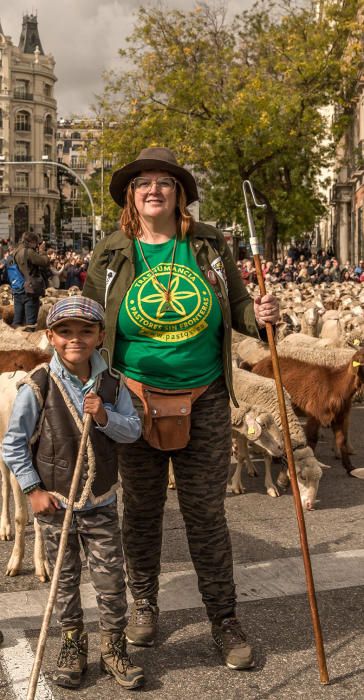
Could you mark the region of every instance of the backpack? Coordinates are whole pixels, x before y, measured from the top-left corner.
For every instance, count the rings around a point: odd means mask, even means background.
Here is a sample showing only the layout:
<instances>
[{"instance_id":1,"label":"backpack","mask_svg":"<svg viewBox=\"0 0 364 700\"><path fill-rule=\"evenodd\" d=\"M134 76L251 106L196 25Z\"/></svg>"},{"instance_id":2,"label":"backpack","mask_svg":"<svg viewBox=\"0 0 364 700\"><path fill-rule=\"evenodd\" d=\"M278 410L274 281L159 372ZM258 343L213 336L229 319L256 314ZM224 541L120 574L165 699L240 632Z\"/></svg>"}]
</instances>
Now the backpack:
<instances>
[{"instance_id":1,"label":"backpack","mask_svg":"<svg viewBox=\"0 0 364 700\"><path fill-rule=\"evenodd\" d=\"M8 279L8 283L10 284L12 291L16 292L18 291L22 291L24 287L24 277L15 261L14 256L10 255L6 260L6 270Z\"/></svg>"}]
</instances>

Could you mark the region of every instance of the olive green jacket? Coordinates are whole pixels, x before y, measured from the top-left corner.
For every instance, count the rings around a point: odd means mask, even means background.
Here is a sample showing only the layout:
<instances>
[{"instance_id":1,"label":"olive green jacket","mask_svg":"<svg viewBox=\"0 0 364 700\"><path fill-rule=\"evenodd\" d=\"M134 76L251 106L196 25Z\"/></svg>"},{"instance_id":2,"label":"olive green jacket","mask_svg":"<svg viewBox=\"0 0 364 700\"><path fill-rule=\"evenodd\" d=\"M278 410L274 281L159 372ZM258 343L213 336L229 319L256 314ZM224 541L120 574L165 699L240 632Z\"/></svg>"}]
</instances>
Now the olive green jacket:
<instances>
[{"instance_id":1,"label":"olive green jacket","mask_svg":"<svg viewBox=\"0 0 364 700\"><path fill-rule=\"evenodd\" d=\"M252 302L242 280L229 248L222 234L212 226L197 222L190 237L191 247L199 267L216 294L221 308L224 326L223 355L223 363L226 382L232 401L238 406L232 383L232 368L231 345L232 328L245 335L265 339L265 332L259 331L255 319ZM117 231L100 241L96 246L91 259L83 292L84 296L94 299L104 306L106 334L104 343L113 357L116 335L117 321L120 305L135 277L135 271L133 257L133 242L121 231ZM221 257L224 271L216 274L216 262ZM211 284L208 273L213 269L211 262L215 267L215 272L209 274L216 284Z\"/></svg>"}]
</instances>

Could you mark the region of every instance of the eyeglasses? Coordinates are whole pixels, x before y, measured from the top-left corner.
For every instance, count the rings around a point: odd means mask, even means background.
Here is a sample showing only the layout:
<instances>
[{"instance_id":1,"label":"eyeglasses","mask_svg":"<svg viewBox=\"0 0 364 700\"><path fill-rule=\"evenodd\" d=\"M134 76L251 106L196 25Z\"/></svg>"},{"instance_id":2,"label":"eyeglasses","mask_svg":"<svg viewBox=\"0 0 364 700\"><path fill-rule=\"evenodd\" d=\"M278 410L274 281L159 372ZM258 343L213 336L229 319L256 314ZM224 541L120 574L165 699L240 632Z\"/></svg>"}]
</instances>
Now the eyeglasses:
<instances>
[{"instance_id":1,"label":"eyeglasses","mask_svg":"<svg viewBox=\"0 0 364 700\"><path fill-rule=\"evenodd\" d=\"M176 187L176 179L172 177L163 177L156 179L152 179L141 177L137 177L131 181L131 185L135 191L140 191L138 192L144 193L148 192L152 187L154 182L158 190L166 193L174 191Z\"/></svg>"}]
</instances>

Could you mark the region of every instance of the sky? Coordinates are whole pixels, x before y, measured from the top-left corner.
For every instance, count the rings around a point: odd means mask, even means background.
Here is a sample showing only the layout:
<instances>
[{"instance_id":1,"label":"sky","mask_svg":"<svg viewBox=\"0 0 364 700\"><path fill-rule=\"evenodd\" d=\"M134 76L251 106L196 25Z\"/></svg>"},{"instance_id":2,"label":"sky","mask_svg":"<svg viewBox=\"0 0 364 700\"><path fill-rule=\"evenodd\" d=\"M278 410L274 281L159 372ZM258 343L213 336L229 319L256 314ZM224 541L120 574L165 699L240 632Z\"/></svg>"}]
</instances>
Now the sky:
<instances>
[{"instance_id":1,"label":"sky","mask_svg":"<svg viewBox=\"0 0 364 700\"><path fill-rule=\"evenodd\" d=\"M44 52L53 54L56 62L55 72L58 79L55 90L58 103L58 117L67 117L75 114L82 115L91 114L91 106L94 101L94 96L101 93L103 84L102 77L103 72L122 65L121 60L118 56L118 49L125 47L125 39L131 32L135 23L138 8L147 3L140 0L62 0L58 3L54 0L30 0L36 4L27 6L23 0L0 3L0 20L4 34L11 36L14 44L18 45L21 30L23 13L37 13L39 33ZM195 0L164 0L163 8L191 10L195 5ZM225 0L229 16L239 12L251 4L250 0Z\"/></svg>"}]
</instances>

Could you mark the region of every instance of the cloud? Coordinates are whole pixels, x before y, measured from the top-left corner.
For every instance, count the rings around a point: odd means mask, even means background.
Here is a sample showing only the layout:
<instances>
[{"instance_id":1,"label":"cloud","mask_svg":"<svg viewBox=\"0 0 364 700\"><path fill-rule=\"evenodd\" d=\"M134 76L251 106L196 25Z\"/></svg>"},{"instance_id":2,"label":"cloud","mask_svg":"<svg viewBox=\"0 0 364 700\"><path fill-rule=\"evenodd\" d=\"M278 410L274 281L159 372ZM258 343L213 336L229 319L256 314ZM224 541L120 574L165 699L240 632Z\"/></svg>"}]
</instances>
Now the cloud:
<instances>
[{"instance_id":1,"label":"cloud","mask_svg":"<svg viewBox=\"0 0 364 700\"><path fill-rule=\"evenodd\" d=\"M27 10L37 12L39 32L44 52L53 54L56 61L55 73L58 79L56 90L59 116L90 113L90 106L94 101L94 95L102 92L102 73L120 64L117 50L125 45L125 39L131 32L135 23L138 8L146 4L141 0L75 0L64 0L56 3L49 0L37 0L36 5ZM13 44L18 45L24 11L24 1L14 0L5 5L0 14L1 25L5 34L12 36ZM190 10L196 4L195 0L170 0L164 3L163 7ZM229 15L240 11L250 4L249 0L231 0L228 4Z\"/></svg>"}]
</instances>

